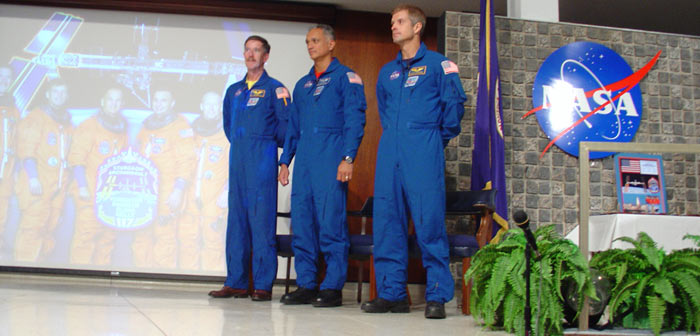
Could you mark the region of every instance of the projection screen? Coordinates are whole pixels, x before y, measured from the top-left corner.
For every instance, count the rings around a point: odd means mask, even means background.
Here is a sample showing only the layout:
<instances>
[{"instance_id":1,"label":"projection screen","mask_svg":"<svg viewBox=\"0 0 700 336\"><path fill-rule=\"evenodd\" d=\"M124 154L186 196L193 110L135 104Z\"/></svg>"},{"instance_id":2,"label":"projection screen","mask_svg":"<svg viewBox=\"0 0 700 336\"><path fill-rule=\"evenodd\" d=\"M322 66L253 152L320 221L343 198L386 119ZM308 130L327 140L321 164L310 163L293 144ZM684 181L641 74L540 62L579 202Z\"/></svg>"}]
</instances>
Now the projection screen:
<instances>
[{"instance_id":1,"label":"projection screen","mask_svg":"<svg viewBox=\"0 0 700 336\"><path fill-rule=\"evenodd\" d=\"M242 56L244 39L253 34L264 36L272 47L266 70L289 88L312 66L303 41L310 24L245 19L6 5L0 5L0 92L2 160L0 166L0 266L8 266L197 275L225 275L224 242L227 215L228 143L220 128L222 96L229 85L244 78L246 71ZM279 188L279 211L289 211L290 186ZM155 111L166 111L170 122L187 126L176 130L151 117ZM123 138L106 140L106 133L117 130ZM278 232L289 231L289 222L279 222Z\"/></svg>"}]
</instances>

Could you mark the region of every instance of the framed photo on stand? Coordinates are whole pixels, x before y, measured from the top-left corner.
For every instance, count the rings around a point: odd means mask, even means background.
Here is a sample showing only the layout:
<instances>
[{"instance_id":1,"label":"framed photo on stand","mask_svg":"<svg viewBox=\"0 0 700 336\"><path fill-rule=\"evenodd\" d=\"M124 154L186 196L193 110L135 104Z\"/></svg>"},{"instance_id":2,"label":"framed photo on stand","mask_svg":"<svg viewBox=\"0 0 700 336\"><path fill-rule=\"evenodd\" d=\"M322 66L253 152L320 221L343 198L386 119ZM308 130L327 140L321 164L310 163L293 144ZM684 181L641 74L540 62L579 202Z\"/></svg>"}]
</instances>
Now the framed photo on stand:
<instances>
[{"instance_id":1,"label":"framed photo on stand","mask_svg":"<svg viewBox=\"0 0 700 336\"><path fill-rule=\"evenodd\" d=\"M668 209L665 188L665 183L662 156L658 155L637 154L625 153L619 153L614 156L615 168L616 184L618 199L619 211L626 213L653 214L666 214Z\"/></svg>"}]
</instances>

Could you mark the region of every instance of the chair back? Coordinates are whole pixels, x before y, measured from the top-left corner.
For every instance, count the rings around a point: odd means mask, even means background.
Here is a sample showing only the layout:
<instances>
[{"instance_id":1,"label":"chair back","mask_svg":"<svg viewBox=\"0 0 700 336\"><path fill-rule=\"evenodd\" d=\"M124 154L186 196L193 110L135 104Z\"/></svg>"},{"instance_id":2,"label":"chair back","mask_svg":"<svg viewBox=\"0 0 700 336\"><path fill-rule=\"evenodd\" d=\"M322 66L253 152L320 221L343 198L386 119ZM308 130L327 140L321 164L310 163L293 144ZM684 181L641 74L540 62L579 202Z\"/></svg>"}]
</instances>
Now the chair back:
<instances>
[{"instance_id":1,"label":"chair back","mask_svg":"<svg viewBox=\"0 0 700 336\"><path fill-rule=\"evenodd\" d=\"M488 210L494 211L495 208L496 190L492 189L490 190L462 191L454 191L446 192L446 213L449 215L477 215L482 214L485 209Z\"/></svg>"}]
</instances>

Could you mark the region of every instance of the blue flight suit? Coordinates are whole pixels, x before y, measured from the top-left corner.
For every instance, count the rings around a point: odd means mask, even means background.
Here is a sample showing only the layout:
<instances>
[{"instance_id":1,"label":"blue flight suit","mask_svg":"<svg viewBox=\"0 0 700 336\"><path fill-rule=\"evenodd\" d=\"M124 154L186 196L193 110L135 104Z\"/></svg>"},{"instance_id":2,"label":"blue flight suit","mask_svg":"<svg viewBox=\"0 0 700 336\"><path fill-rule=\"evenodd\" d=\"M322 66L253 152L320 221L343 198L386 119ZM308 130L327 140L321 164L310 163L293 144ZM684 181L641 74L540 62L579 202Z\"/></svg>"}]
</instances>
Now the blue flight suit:
<instances>
[{"instance_id":1,"label":"blue flight suit","mask_svg":"<svg viewBox=\"0 0 700 336\"><path fill-rule=\"evenodd\" d=\"M227 278L224 285L237 289L248 289L248 272L252 254L252 265L254 289L271 291L277 270L276 241L277 182L278 166L277 162L278 148L283 145L289 116L290 98L288 90L278 81L272 78L265 71L249 91L245 79L231 85L227 90L223 105L223 120L224 132L231 144L229 152L229 180L228 203L229 210L227 223L226 244Z\"/></svg>"},{"instance_id":2,"label":"blue flight suit","mask_svg":"<svg viewBox=\"0 0 700 336\"><path fill-rule=\"evenodd\" d=\"M313 68L297 82L293 94L294 102L283 154L279 162L288 165L296 153L291 196L291 219L293 235L292 247L295 254L295 269L297 273L297 286L308 289L317 289L316 279L319 253L323 253L327 267L325 279L320 286L321 290L339 290L343 288L347 273L349 242L346 218L346 202L347 184L336 180L338 167L346 155L354 159L364 133L366 103L363 84L359 76L334 58L324 73L317 79Z\"/></svg>"},{"instance_id":3,"label":"blue flight suit","mask_svg":"<svg viewBox=\"0 0 700 336\"><path fill-rule=\"evenodd\" d=\"M407 210L413 219L424 266L427 272L426 300L444 303L453 299L454 281L449 270L449 249L445 225L445 176L444 146L461 131L460 122L464 113L463 103L467 100L460 81L457 66L442 55L428 50L422 42L413 59L403 61L400 51L396 59L385 65L379 72L376 92L381 123L383 130L378 149L375 178L373 230L374 236L374 257L378 295L385 300L396 301L406 299L407 235Z\"/></svg>"}]
</instances>

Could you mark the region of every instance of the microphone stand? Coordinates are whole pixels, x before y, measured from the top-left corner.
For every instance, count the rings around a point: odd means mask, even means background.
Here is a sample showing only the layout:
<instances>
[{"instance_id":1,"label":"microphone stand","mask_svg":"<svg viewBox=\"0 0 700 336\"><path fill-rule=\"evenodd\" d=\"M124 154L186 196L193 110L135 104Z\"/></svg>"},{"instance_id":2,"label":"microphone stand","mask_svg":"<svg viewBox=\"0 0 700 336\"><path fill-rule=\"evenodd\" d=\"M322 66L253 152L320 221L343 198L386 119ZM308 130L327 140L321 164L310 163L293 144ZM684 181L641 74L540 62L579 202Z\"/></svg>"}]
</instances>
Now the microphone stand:
<instances>
[{"instance_id":1,"label":"microphone stand","mask_svg":"<svg viewBox=\"0 0 700 336\"><path fill-rule=\"evenodd\" d=\"M525 249L525 269L524 273L525 281L525 299L524 312L525 332L525 336L530 336L531 332L531 316L530 295L530 291L531 283L530 278L531 268L530 263L532 255L530 244L526 244Z\"/></svg>"}]
</instances>

